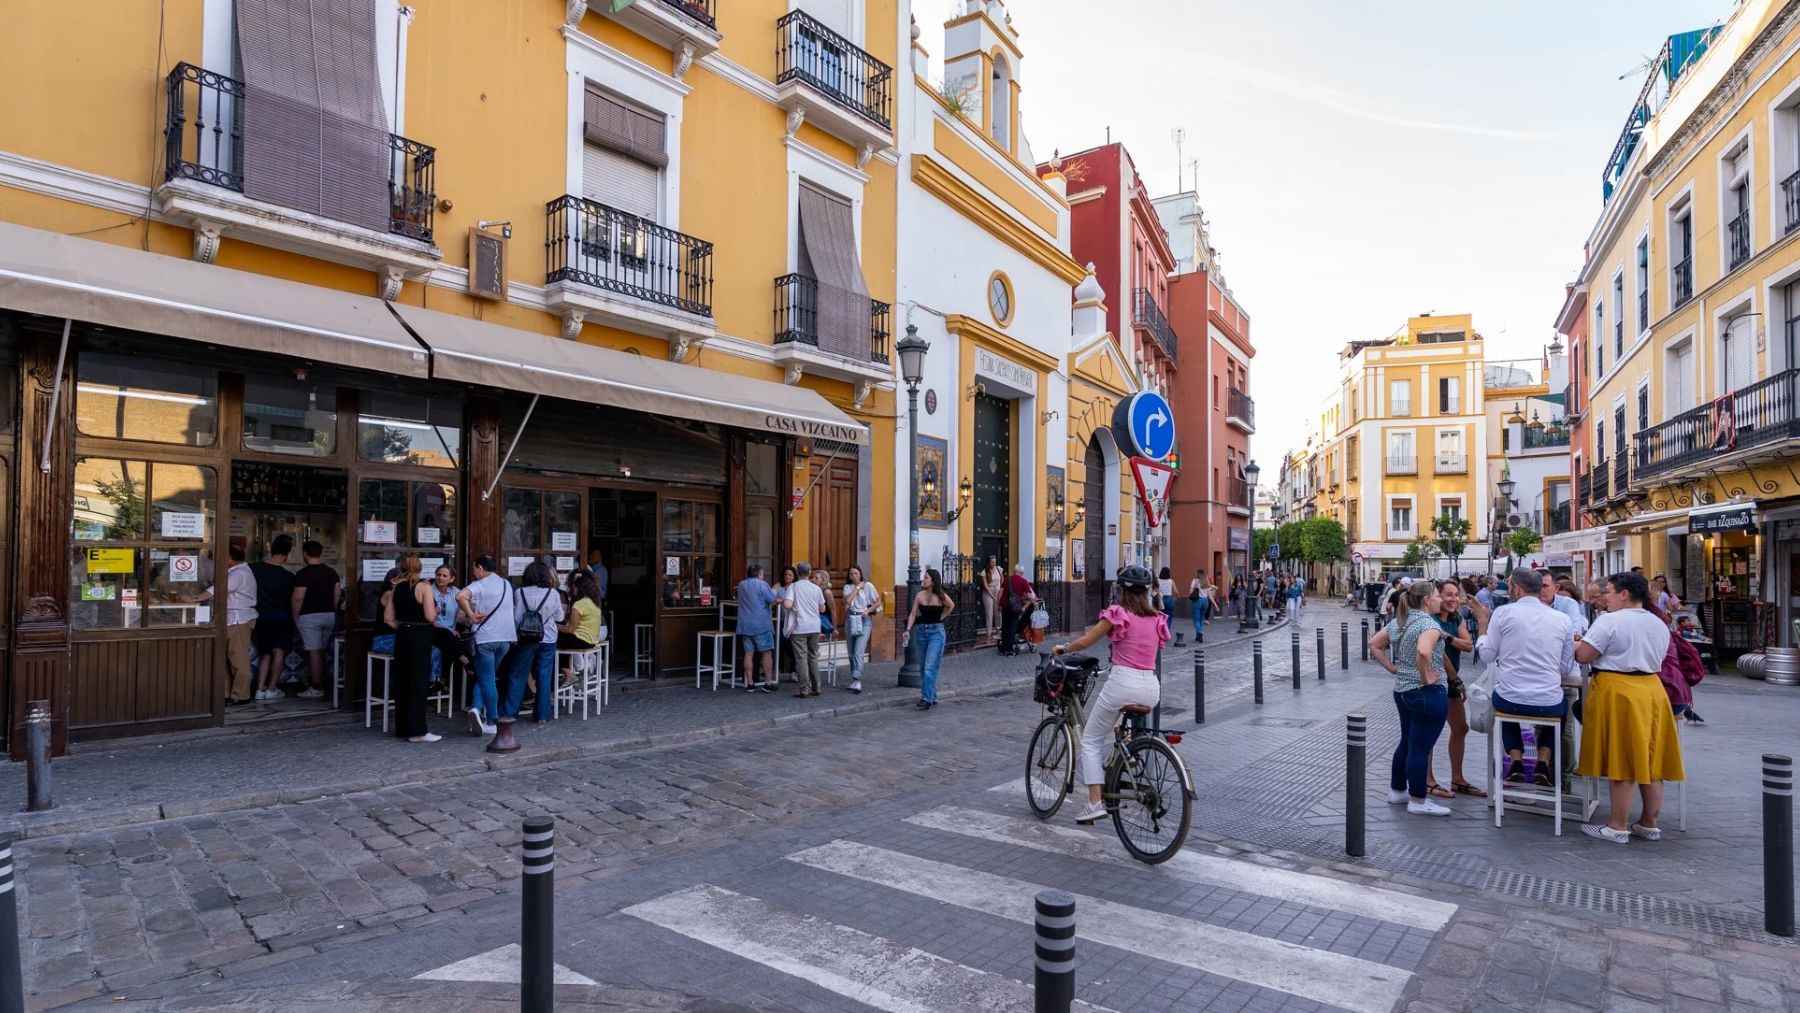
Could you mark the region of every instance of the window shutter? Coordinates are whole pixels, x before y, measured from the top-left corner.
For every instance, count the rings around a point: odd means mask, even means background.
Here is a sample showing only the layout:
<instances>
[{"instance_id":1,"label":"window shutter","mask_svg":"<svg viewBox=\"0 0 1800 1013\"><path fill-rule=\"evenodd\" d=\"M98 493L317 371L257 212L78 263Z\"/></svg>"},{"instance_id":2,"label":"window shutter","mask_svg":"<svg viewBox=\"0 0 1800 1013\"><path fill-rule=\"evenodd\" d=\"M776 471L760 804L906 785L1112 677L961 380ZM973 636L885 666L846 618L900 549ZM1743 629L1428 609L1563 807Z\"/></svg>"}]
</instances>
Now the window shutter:
<instances>
[{"instance_id":1,"label":"window shutter","mask_svg":"<svg viewBox=\"0 0 1800 1013\"><path fill-rule=\"evenodd\" d=\"M1732 333L1728 324L1725 384L1721 394L1738 390L1748 386L1753 382L1753 361L1751 336L1747 333Z\"/></svg>"},{"instance_id":2,"label":"window shutter","mask_svg":"<svg viewBox=\"0 0 1800 1013\"><path fill-rule=\"evenodd\" d=\"M798 0L794 7L807 13L833 31L848 39L851 34L851 0Z\"/></svg>"},{"instance_id":3,"label":"window shutter","mask_svg":"<svg viewBox=\"0 0 1800 1013\"><path fill-rule=\"evenodd\" d=\"M1672 416L1693 407L1693 349L1691 345L1675 351L1667 393L1667 414Z\"/></svg>"},{"instance_id":4,"label":"window shutter","mask_svg":"<svg viewBox=\"0 0 1800 1013\"><path fill-rule=\"evenodd\" d=\"M870 298L861 270L855 236L852 205L845 199L802 184L798 192L799 230L803 256L817 283L817 330L820 349L854 358L867 359L871 337Z\"/></svg>"},{"instance_id":5,"label":"window shutter","mask_svg":"<svg viewBox=\"0 0 1800 1013\"><path fill-rule=\"evenodd\" d=\"M658 168L595 144L584 145L583 160L582 197L653 222L658 221L660 202L661 174Z\"/></svg>"},{"instance_id":6,"label":"window shutter","mask_svg":"<svg viewBox=\"0 0 1800 1013\"><path fill-rule=\"evenodd\" d=\"M666 119L659 114L644 110L590 86L586 92L584 114L586 141L657 168L667 166Z\"/></svg>"}]
</instances>

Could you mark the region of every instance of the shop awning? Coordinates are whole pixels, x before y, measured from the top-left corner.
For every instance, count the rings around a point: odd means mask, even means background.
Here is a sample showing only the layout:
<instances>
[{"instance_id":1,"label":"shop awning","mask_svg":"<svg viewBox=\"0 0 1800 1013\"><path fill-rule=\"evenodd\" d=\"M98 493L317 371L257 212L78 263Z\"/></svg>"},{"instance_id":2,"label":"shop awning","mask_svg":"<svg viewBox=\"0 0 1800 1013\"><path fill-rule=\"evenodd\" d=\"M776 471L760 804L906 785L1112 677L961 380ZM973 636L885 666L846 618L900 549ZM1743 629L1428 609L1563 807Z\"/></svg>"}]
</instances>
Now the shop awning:
<instances>
[{"instance_id":1,"label":"shop awning","mask_svg":"<svg viewBox=\"0 0 1800 1013\"><path fill-rule=\"evenodd\" d=\"M1604 551L1609 531L1605 526L1578 530L1550 535L1543 538L1540 552L1546 554L1570 554L1578 552L1591 552Z\"/></svg>"},{"instance_id":2,"label":"shop awning","mask_svg":"<svg viewBox=\"0 0 1800 1013\"><path fill-rule=\"evenodd\" d=\"M424 350L395 319L381 300L77 237L0 222L0 307L19 311L352 367L422 378L428 376L429 362Z\"/></svg>"},{"instance_id":3,"label":"shop awning","mask_svg":"<svg viewBox=\"0 0 1800 1013\"><path fill-rule=\"evenodd\" d=\"M394 305L393 310L431 350L431 372L434 377L524 393L530 393L776 434L867 444L869 431L810 389L695 367L410 306Z\"/></svg>"}]
</instances>

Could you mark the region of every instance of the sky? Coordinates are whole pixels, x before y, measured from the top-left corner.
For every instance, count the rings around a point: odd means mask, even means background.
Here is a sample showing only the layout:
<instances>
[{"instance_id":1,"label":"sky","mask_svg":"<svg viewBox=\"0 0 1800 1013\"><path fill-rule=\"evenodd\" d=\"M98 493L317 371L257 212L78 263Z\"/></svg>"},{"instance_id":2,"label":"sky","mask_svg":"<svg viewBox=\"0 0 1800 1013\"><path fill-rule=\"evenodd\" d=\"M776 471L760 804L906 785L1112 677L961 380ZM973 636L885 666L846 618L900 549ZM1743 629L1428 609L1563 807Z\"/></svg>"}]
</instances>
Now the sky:
<instances>
[{"instance_id":1,"label":"sky","mask_svg":"<svg viewBox=\"0 0 1800 1013\"><path fill-rule=\"evenodd\" d=\"M1669 34L1722 22L1735 7L1731 0L1515 0L1492 4L1407 0L1013 0L1009 5L1023 53L1021 126L1038 160L1119 139L1128 146L1146 186L1156 196L1182 188L1197 189L1225 279L1253 322L1252 395L1259 404L1252 453L1271 482L1283 452L1304 442L1337 375L1337 353L1349 340L1387 337L1420 312L1472 313L1490 359L1536 357L1554 335L1554 320L1601 207L1600 175L1644 78L1643 68ZM962 5L955 0L916 0L914 11L938 76L943 21ZM1171 132L1186 131L1179 160Z\"/></svg>"}]
</instances>

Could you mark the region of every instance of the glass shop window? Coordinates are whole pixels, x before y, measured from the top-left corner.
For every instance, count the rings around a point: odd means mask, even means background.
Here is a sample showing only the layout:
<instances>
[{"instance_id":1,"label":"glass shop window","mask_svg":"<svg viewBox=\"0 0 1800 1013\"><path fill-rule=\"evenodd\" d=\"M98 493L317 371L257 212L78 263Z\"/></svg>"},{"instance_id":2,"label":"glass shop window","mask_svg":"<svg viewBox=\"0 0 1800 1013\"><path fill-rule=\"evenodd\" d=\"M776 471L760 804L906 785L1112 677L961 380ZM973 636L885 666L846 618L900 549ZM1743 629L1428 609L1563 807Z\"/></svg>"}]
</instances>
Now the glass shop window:
<instances>
[{"instance_id":1,"label":"glass shop window","mask_svg":"<svg viewBox=\"0 0 1800 1013\"><path fill-rule=\"evenodd\" d=\"M203 447L214 445L217 435L218 399L216 370L149 358L83 350L79 358L76 387L76 419L79 432L87 436Z\"/></svg>"},{"instance_id":2,"label":"glass shop window","mask_svg":"<svg viewBox=\"0 0 1800 1013\"><path fill-rule=\"evenodd\" d=\"M69 607L71 626L77 630L135 629L151 626L190 626L211 624L214 609L195 600L225 568L213 559L216 473L211 467L85 456L76 462L72 508Z\"/></svg>"}]
</instances>

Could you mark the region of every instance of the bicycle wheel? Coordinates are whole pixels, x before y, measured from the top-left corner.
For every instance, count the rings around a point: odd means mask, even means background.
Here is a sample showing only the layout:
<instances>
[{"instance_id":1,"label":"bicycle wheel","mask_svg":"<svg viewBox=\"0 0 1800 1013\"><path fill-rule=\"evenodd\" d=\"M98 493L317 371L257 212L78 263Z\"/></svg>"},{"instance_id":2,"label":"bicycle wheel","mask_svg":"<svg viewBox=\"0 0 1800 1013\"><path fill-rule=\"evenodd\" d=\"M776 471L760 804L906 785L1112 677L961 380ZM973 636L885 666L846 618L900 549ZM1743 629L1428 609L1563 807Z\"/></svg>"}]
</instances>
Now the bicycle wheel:
<instances>
[{"instance_id":1,"label":"bicycle wheel","mask_svg":"<svg viewBox=\"0 0 1800 1013\"><path fill-rule=\"evenodd\" d=\"M1027 801L1033 813L1040 819L1047 820L1055 814L1063 803L1072 782L1073 752L1067 727L1055 716L1043 718L1032 737L1028 754L1026 784Z\"/></svg>"},{"instance_id":2,"label":"bicycle wheel","mask_svg":"<svg viewBox=\"0 0 1800 1013\"><path fill-rule=\"evenodd\" d=\"M1134 739L1127 747L1127 760L1109 767L1104 792L1112 802L1112 818L1120 840L1133 857L1148 864L1158 864L1172 857L1182 847L1191 825L1191 801L1186 790L1182 761L1171 746L1157 738L1147 736Z\"/></svg>"}]
</instances>

